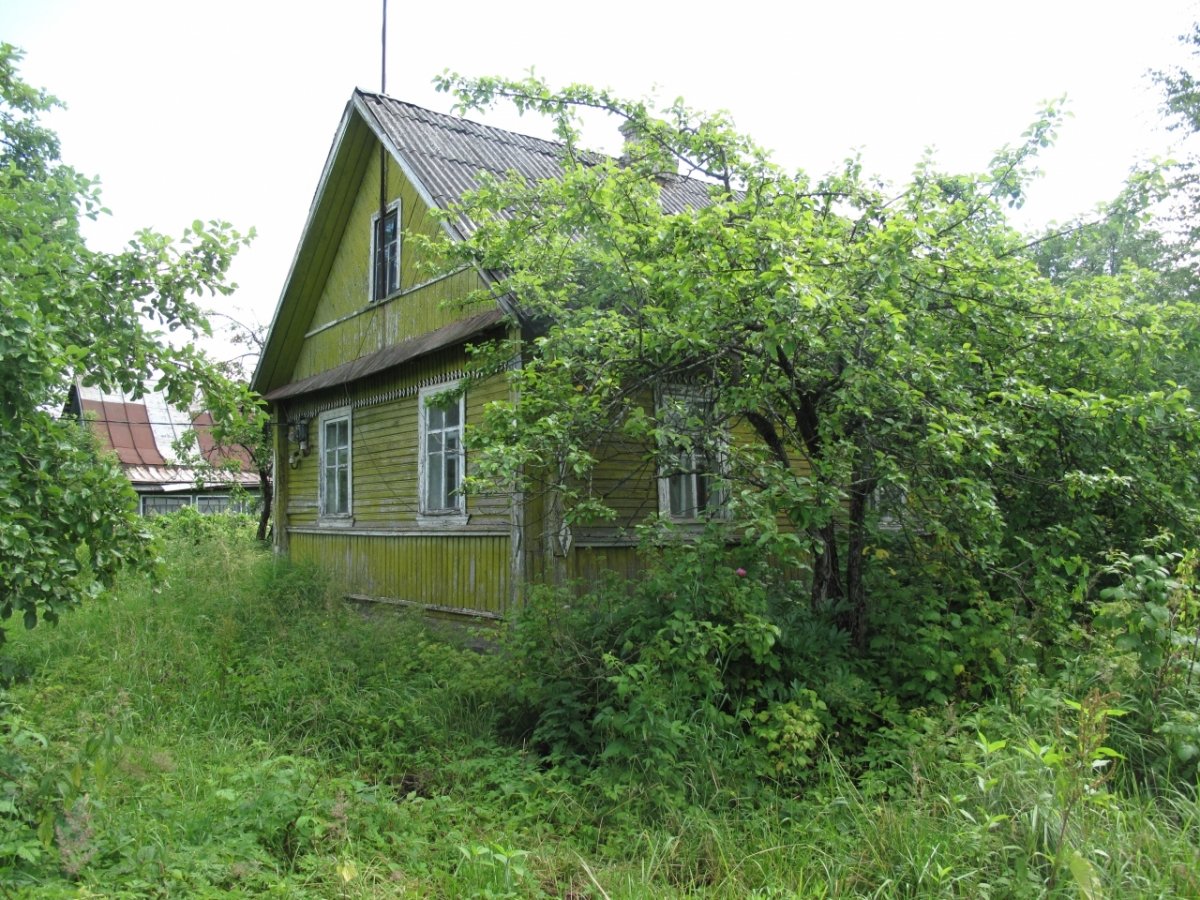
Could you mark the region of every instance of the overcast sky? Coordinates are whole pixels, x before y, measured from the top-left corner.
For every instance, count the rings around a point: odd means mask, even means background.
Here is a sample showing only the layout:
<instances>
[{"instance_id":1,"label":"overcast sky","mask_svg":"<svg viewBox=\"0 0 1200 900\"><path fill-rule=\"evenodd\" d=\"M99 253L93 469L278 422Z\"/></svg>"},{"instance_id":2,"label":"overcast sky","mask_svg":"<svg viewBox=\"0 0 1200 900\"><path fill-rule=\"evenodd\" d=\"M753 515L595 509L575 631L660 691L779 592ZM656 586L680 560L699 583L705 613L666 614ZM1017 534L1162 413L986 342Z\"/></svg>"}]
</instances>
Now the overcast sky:
<instances>
[{"instance_id":1,"label":"overcast sky","mask_svg":"<svg viewBox=\"0 0 1200 900\"><path fill-rule=\"evenodd\" d=\"M867 169L901 182L928 146L948 168L974 170L986 165L994 148L1017 140L1045 100L1067 94L1073 115L1041 167L1047 172L1022 215L1029 227L1084 212L1115 192L1132 163L1169 147L1146 71L1186 61L1177 39L1200 15L1194 0L1143 0L1139 4L1072 0L787 2L687 3L617 0L595 3L465 1L415 4L390 0L388 36L388 94L446 112L451 99L433 91L429 79L446 68L466 74L520 75L531 67L554 82L585 81L633 95L683 96L694 107L730 110L739 125L790 167L822 173L859 148ZM52 118L68 162L101 179L113 219L91 233L97 246L115 247L140 227L176 234L195 218L221 218L259 234L235 265L233 313L266 322L274 309L337 124L354 86L379 90L381 0L0 0L0 38L26 50L23 77L59 96L70 108ZM497 124L541 134L534 122L491 119ZM618 145L614 133L591 135L594 145Z\"/></svg>"}]
</instances>

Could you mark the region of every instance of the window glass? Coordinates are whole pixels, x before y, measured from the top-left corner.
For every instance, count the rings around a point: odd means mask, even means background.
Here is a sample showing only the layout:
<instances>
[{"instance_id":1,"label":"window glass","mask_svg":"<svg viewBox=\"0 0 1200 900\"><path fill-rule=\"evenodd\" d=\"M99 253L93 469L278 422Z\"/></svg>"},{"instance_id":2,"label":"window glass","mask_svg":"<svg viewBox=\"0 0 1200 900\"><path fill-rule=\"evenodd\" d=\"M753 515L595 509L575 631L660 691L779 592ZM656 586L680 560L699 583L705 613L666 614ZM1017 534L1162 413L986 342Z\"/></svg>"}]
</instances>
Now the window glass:
<instances>
[{"instance_id":1,"label":"window glass","mask_svg":"<svg viewBox=\"0 0 1200 900\"><path fill-rule=\"evenodd\" d=\"M462 399L452 400L443 406L428 406L424 394L421 398L424 430L422 445L424 456L422 462L424 476L422 490L422 512L461 512L464 507L461 491L462 467Z\"/></svg>"},{"instance_id":2,"label":"window glass","mask_svg":"<svg viewBox=\"0 0 1200 900\"><path fill-rule=\"evenodd\" d=\"M718 487L718 481L723 472L721 447L725 442L720 435L714 434L713 422L715 415L713 404L700 396L684 393L665 394L660 404L660 411L666 425L675 433L674 444L665 448L663 473L660 483L660 504L672 519L693 520L720 514L724 505L724 499Z\"/></svg>"},{"instance_id":3,"label":"window glass","mask_svg":"<svg viewBox=\"0 0 1200 900\"><path fill-rule=\"evenodd\" d=\"M397 209L392 209L376 221L374 273L373 281L374 287L373 300L382 300L394 293L399 287L399 234Z\"/></svg>"},{"instance_id":4,"label":"window glass","mask_svg":"<svg viewBox=\"0 0 1200 900\"><path fill-rule=\"evenodd\" d=\"M151 517L173 512L191 505L192 501L190 495L143 495L142 500L142 512L144 516Z\"/></svg>"},{"instance_id":5,"label":"window glass","mask_svg":"<svg viewBox=\"0 0 1200 900\"><path fill-rule=\"evenodd\" d=\"M201 495L196 498L196 505L197 511L203 514L215 514L227 512L230 508L230 501L228 495Z\"/></svg>"},{"instance_id":6,"label":"window glass","mask_svg":"<svg viewBox=\"0 0 1200 900\"><path fill-rule=\"evenodd\" d=\"M348 412L323 416L321 423L321 490L320 507L322 516L348 516L350 512L351 465L350 422Z\"/></svg>"}]
</instances>

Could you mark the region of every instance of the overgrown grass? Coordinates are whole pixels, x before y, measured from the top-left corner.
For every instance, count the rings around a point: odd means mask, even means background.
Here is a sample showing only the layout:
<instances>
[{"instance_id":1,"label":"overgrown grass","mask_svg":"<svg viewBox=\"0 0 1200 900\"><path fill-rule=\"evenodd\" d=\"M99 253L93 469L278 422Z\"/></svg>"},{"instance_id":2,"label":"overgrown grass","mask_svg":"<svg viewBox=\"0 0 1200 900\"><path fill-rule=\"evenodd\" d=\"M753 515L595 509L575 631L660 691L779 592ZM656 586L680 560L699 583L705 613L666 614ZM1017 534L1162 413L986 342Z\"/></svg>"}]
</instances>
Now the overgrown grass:
<instances>
[{"instance_id":1,"label":"overgrown grass","mask_svg":"<svg viewBox=\"0 0 1200 900\"><path fill-rule=\"evenodd\" d=\"M240 529L183 517L164 531L165 568L155 577L127 578L115 595L67 617L59 627L10 634L5 667L19 676L4 694L0 754L0 882L9 896L209 896L270 894L293 897L895 897L1200 896L1200 809L1187 789L1144 791L1109 774L1123 763L1105 752L1110 719L1104 695L1094 691L1073 708L1046 690L1016 711L999 704L962 711L949 706L919 717L863 770L818 749L802 783L749 782L729 770L740 763L723 738L689 753L687 778L708 780L673 804L634 778L612 778L612 769L549 765L499 727L497 710L509 705L509 657L469 650L461 630L387 613L346 607L326 590L316 573L282 565Z\"/></svg>"}]
</instances>

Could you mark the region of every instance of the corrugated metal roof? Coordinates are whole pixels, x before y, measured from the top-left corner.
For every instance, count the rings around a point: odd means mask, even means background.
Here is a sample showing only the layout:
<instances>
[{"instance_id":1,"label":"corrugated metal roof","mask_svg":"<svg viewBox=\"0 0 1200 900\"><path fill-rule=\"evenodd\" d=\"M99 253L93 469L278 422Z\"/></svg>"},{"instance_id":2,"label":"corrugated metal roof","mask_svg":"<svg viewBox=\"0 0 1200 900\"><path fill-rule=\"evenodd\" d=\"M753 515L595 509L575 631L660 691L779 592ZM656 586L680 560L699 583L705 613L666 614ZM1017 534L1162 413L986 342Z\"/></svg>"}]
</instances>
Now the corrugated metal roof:
<instances>
[{"instance_id":1,"label":"corrugated metal roof","mask_svg":"<svg viewBox=\"0 0 1200 900\"><path fill-rule=\"evenodd\" d=\"M562 172L563 144L513 132L458 117L436 112L386 96L359 91L385 133L436 204L444 209L460 200L465 193L479 186L482 173L500 176L513 172L534 181L558 178ZM664 213L673 214L709 205L711 185L700 180L668 175L662 183L661 200ZM472 224L462 219L458 224L461 233L472 231ZM597 154L592 154L596 162L603 158Z\"/></svg>"},{"instance_id":2,"label":"corrugated metal roof","mask_svg":"<svg viewBox=\"0 0 1200 900\"><path fill-rule=\"evenodd\" d=\"M194 490L199 484L205 487L230 486L236 483L247 489L255 489L260 485L257 475L249 472L201 471L187 467L167 465L168 466L124 466L124 470L135 489L169 492Z\"/></svg>"},{"instance_id":3,"label":"corrugated metal roof","mask_svg":"<svg viewBox=\"0 0 1200 900\"><path fill-rule=\"evenodd\" d=\"M498 325L505 316L501 310L495 309L448 325L426 334L382 349L313 376L285 385L266 394L265 399L271 402L348 383L406 362L433 351L469 340Z\"/></svg>"},{"instance_id":4,"label":"corrugated metal roof","mask_svg":"<svg viewBox=\"0 0 1200 900\"><path fill-rule=\"evenodd\" d=\"M145 406L139 403L118 401L109 399L95 400L86 398L81 401L84 414L89 418L91 427L103 446L114 451L123 465L163 465L166 461L157 447Z\"/></svg>"}]
</instances>

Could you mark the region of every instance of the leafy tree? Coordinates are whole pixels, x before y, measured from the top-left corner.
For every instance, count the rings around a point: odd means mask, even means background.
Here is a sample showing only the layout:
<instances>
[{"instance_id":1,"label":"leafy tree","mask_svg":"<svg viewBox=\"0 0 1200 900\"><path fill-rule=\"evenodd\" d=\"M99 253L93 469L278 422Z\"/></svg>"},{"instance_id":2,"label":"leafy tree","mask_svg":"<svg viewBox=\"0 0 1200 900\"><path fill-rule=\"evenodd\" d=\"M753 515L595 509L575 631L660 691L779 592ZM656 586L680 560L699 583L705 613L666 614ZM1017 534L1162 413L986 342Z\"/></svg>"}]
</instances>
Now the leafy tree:
<instances>
[{"instance_id":1,"label":"leafy tree","mask_svg":"<svg viewBox=\"0 0 1200 900\"><path fill-rule=\"evenodd\" d=\"M225 320L224 334L233 345L244 349L242 353L218 363L216 369L222 377L204 380L200 389L202 407L212 416L211 436L216 450L233 451L210 458L201 453L196 432L188 432L182 445L176 448L193 468L200 470L241 470L243 458L249 460L259 479L259 504L256 536L261 542L268 538L273 494L273 452L268 411L262 397L250 389L247 361L256 361L263 349L265 337L263 328L248 325L225 313L212 311L209 318Z\"/></svg>"},{"instance_id":2,"label":"leafy tree","mask_svg":"<svg viewBox=\"0 0 1200 900\"><path fill-rule=\"evenodd\" d=\"M1200 161L1194 149L1195 135L1200 132L1200 93L1195 74L1186 67L1180 66L1171 70L1153 72L1153 78L1163 92L1162 111L1170 128L1181 134L1186 142L1191 139L1192 149L1168 165L1166 172L1167 195L1157 211L1159 227L1170 237L1172 247L1183 262L1194 284L1200 277L1200 261L1196 260L1195 248L1200 237ZM1200 23L1196 23L1190 32L1181 36L1180 40L1189 50L1193 59L1200 58Z\"/></svg>"},{"instance_id":3,"label":"leafy tree","mask_svg":"<svg viewBox=\"0 0 1200 900\"><path fill-rule=\"evenodd\" d=\"M88 248L80 233L80 220L104 214L96 184L60 161L58 137L41 123L40 116L58 104L54 97L21 81L17 68L22 54L9 44L0 44L0 430L4 437L0 461L0 616L21 615L29 628L40 619L53 622L62 610L101 590L124 564L147 562L146 536L134 511L132 491L113 461L101 458L76 423L56 419L71 379L78 374L88 383L136 394L153 382L174 402L186 404L199 384L220 378L193 340L209 328L195 297L203 293L227 294L224 278L236 248L246 240L226 224L194 222L178 242L149 230L138 233L120 253L105 253Z\"/></svg>"},{"instance_id":4,"label":"leafy tree","mask_svg":"<svg viewBox=\"0 0 1200 900\"><path fill-rule=\"evenodd\" d=\"M1200 177L1194 152L1177 158L1144 163L1134 170L1116 199L1100 205L1094 213L1050 231L1034 245L1033 256L1044 273L1060 285L1101 275L1117 275L1128 269L1142 269L1144 278L1154 278L1160 302L1167 303L1196 296L1200 275L1194 248L1200 232ZM1151 73L1163 93L1163 113L1170 129L1180 132L1185 141L1200 130L1200 96L1193 73L1183 67ZM1195 55L1200 53L1200 24L1180 39Z\"/></svg>"},{"instance_id":5,"label":"leafy tree","mask_svg":"<svg viewBox=\"0 0 1200 900\"><path fill-rule=\"evenodd\" d=\"M1172 127L1192 133L1200 131L1200 89L1195 74L1181 66L1168 71L1159 71L1154 73L1154 77L1164 92L1164 111L1172 123ZM1190 32L1181 36L1180 41L1189 48L1193 56L1200 55L1200 23L1196 23Z\"/></svg>"},{"instance_id":6,"label":"leafy tree","mask_svg":"<svg viewBox=\"0 0 1200 900\"><path fill-rule=\"evenodd\" d=\"M1006 222L1006 208L1021 203L1037 150L1051 142L1059 118L1052 108L979 175L952 175L923 160L906 188L894 192L864 175L857 159L821 179L783 171L723 116L704 115L677 101L660 111L581 85L555 91L540 81L448 78L441 83L469 109L509 100L522 111L549 117L563 143L562 176L552 181L494 178L466 198L460 211L477 225L469 239L443 248L451 264L470 263L502 274L497 287L519 311L527 341L481 358L484 370L522 353L522 366L508 369L519 401L493 404L474 432L476 480L550 492L576 522L599 514L608 499L589 476L614 449L640 453L661 470L710 435L747 429L756 439L730 441L724 478L736 536L810 568L811 609L831 614L865 648L881 616L919 618L895 607L906 597L944 612L999 600L1029 609L1064 604L1093 555L1165 527L1194 528L1198 424L1187 389L1171 379L1195 353L1195 309L1183 300L1166 309L1157 300L1157 279L1118 265L1057 279L1038 272L1035 248ZM605 110L633 137L622 159L602 158L581 148L577 114L581 109ZM653 389L680 383L702 392L713 404L703 422L660 413L648 399ZM682 176L705 184L705 197L682 211L663 211L663 187ZM898 583L916 577L923 588L901 595Z\"/></svg>"},{"instance_id":7,"label":"leafy tree","mask_svg":"<svg viewBox=\"0 0 1200 900\"><path fill-rule=\"evenodd\" d=\"M273 496L273 453L268 412L261 396L251 390L243 375L231 381L225 390L208 392L205 405L215 421L212 434L215 445L241 452L248 458L259 479L259 504L256 537L260 542L268 538Z\"/></svg>"}]
</instances>

